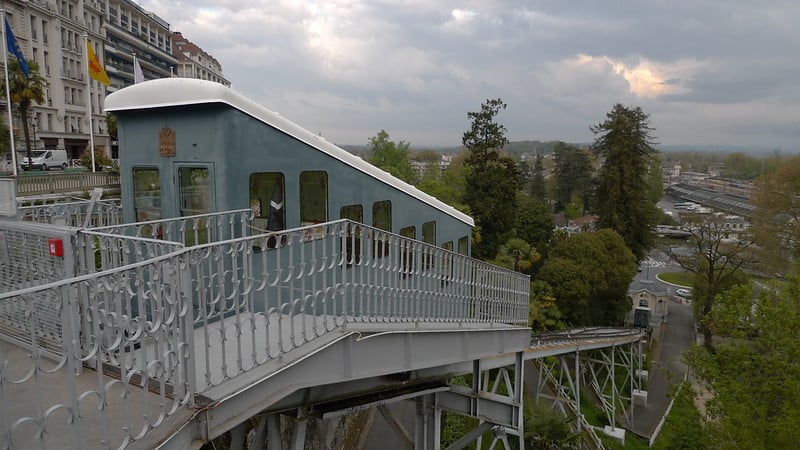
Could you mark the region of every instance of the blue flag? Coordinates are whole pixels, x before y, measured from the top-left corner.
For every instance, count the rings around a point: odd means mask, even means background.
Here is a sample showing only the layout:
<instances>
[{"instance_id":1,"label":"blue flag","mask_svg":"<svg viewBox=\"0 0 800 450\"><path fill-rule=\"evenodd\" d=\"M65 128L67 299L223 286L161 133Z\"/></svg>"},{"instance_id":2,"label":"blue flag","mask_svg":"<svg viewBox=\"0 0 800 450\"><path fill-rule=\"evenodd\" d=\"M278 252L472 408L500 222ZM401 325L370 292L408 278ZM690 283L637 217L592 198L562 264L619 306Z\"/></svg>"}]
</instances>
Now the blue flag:
<instances>
[{"instance_id":1,"label":"blue flag","mask_svg":"<svg viewBox=\"0 0 800 450\"><path fill-rule=\"evenodd\" d=\"M29 70L27 62L16 40L6 16L5 19L5 30L6 42L8 51L16 57L19 63L20 68L27 78L30 78Z\"/></svg>"}]
</instances>

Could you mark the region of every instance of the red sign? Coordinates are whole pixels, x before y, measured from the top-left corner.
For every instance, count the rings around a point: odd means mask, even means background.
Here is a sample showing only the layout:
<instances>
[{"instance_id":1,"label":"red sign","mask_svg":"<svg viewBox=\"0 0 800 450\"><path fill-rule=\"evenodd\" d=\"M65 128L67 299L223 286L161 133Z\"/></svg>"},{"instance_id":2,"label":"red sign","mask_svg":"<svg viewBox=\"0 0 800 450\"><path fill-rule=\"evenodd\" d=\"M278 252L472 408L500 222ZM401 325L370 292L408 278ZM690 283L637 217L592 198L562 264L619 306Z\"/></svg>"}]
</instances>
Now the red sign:
<instances>
[{"instance_id":1,"label":"red sign","mask_svg":"<svg viewBox=\"0 0 800 450\"><path fill-rule=\"evenodd\" d=\"M64 255L63 245L63 241L58 238L48 238L49 255L54 256L63 257Z\"/></svg>"}]
</instances>

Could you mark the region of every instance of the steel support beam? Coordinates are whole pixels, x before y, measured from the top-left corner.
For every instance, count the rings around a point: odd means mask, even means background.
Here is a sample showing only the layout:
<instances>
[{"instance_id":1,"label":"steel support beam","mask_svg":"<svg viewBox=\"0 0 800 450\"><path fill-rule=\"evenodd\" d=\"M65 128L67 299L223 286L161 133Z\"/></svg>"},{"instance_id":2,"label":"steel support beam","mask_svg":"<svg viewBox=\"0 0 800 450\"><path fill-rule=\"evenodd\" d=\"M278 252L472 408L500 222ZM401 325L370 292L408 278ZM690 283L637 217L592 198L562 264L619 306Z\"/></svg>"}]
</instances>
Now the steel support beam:
<instances>
[{"instance_id":1,"label":"steel support beam","mask_svg":"<svg viewBox=\"0 0 800 450\"><path fill-rule=\"evenodd\" d=\"M411 436L402 424L389 410L385 405L381 405L376 408L390 427L402 440L407 446L407 448L412 449L414 448L414 441Z\"/></svg>"}]
</instances>

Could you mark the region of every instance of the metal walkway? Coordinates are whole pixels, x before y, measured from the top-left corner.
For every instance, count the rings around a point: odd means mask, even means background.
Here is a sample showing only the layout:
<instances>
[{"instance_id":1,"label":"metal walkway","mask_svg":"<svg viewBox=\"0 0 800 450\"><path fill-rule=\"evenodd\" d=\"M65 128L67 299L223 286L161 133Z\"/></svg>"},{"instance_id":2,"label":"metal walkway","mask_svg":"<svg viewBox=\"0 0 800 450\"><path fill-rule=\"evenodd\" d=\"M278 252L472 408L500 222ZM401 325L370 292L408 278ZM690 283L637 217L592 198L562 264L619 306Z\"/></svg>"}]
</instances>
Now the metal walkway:
<instances>
[{"instance_id":1,"label":"metal walkway","mask_svg":"<svg viewBox=\"0 0 800 450\"><path fill-rule=\"evenodd\" d=\"M413 438L416 448L438 448L438 414L447 409L482 418L481 430L496 429L502 441L507 432L522 440L522 361L633 344L641 337L630 330L593 330L538 337L532 344L527 327L529 277L441 249L352 222L340 221L271 234L251 234L249 210L124 225L117 225L100 201L59 213L26 210L27 217L46 217L61 224L95 223L91 229L41 223L0 220L0 448L104 448L141 447L190 448L230 431L233 441L242 443L247 420L261 417L257 438L274 445L279 414L297 416L291 448L303 448L305 418L323 419L396 400L417 398L423 423ZM471 372L474 388L466 390L445 384L451 376ZM554 375L548 389L557 395L560 388Z\"/></svg>"}]
</instances>

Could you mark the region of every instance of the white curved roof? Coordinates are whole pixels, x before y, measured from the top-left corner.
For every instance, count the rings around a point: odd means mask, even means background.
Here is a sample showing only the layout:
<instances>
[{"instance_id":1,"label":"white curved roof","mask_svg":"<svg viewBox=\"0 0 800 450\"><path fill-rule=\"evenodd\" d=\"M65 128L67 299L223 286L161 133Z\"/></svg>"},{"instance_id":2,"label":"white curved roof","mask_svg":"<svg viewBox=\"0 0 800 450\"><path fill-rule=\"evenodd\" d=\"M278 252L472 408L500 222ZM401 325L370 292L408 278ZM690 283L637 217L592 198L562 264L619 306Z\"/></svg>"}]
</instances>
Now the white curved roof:
<instances>
[{"instance_id":1,"label":"white curved roof","mask_svg":"<svg viewBox=\"0 0 800 450\"><path fill-rule=\"evenodd\" d=\"M186 78L163 78L138 83L115 92L106 97L104 110L108 112L157 108L198 104L223 103L241 111L348 165L424 202L473 227L475 221L469 216L410 185L313 133L284 118L279 114L268 109L218 83L203 80Z\"/></svg>"}]
</instances>

